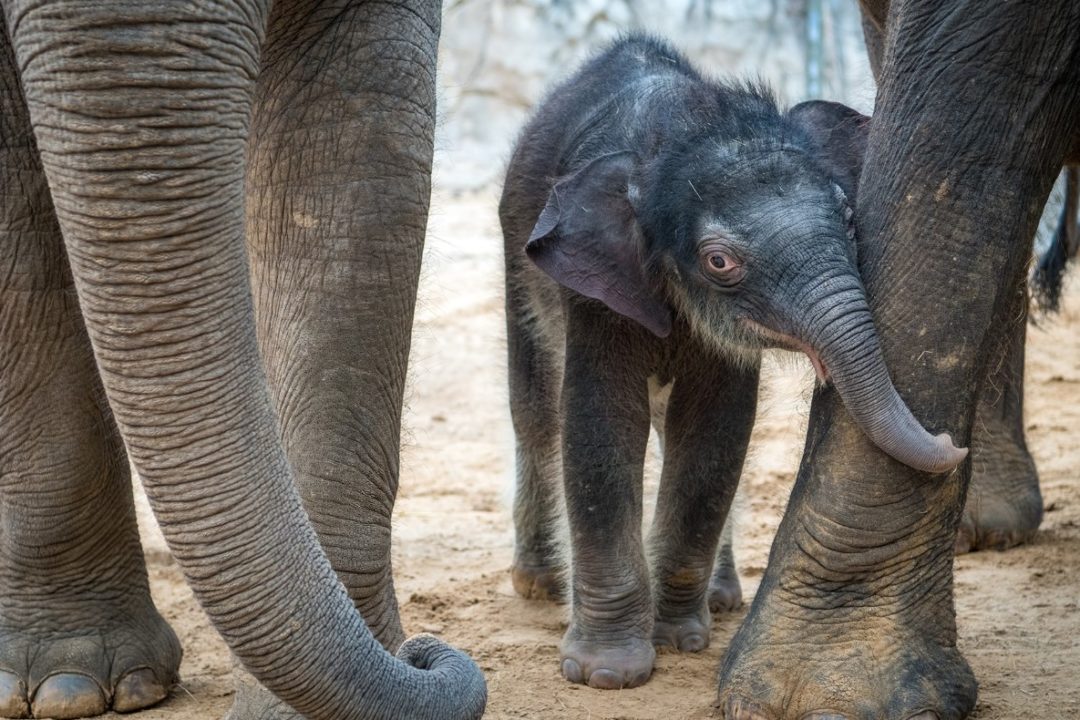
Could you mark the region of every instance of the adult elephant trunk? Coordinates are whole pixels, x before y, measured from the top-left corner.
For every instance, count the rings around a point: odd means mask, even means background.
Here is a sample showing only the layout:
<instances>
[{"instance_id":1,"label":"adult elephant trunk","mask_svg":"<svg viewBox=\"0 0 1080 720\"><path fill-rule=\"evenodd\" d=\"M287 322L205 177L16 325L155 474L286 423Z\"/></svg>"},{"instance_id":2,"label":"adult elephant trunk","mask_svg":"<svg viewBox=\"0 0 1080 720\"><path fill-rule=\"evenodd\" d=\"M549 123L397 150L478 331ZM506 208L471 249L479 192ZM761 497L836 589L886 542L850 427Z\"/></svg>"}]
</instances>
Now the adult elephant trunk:
<instances>
[{"instance_id":1,"label":"adult elephant trunk","mask_svg":"<svg viewBox=\"0 0 1080 720\"><path fill-rule=\"evenodd\" d=\"M281 442L257 346L244 233L245 148L268 3L254 0L220 3L102 3L92 0L51 3L9 0L2 7L16 57L37 142L69 256L81 306L108 401L175 559L218 631L251 674L310 720L472 719L481 717L487 697L482 674L467 656L429 637L405 643L395 659L375 640L332 569L303 510Z\"/></svg>"},{"instance_id":2,"label":"adult elephant trunk","mask_svg":"<svg viewBox=\"0 0 1080 720\"><path fill-rule=\"evenodd\" d=\"M948 433L931 435L915 418L894 387L885 364L877 332L863 290L856 280L845 276L838 280L820 283L821 300L809 303L806 307L827 309L803 323L802 337L817 356L815 365L823 366L855 422L876 446L898 461L924 472L941 473L950 471L962 462L968 450L955 447Z\"/></svg>"}]
</instances>

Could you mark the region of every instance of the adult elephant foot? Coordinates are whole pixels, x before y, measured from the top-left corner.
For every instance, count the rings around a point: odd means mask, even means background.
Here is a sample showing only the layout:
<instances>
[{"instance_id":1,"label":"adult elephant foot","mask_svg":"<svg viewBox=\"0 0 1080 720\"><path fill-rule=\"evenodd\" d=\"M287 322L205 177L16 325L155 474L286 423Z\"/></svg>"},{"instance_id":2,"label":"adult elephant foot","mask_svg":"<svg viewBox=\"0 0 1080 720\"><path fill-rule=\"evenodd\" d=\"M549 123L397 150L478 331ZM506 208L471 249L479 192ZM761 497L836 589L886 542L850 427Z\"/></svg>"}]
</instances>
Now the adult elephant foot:
<instances>
[{"instance_id":1,"label":"adult elephant foot","mask_svg":"<svg viewBox=\"0 0 1080 720\"><path fill-rule=\"evenodd\" d=\"M955 647L940 644L920 630L919 612L902 621L903 613L852 620L850 610L814 614L800 623L794 619L807 612L800 607L775 608L768 599L757 606L730 648L720 676L722 714L726 720L958 720L968 715L976 698L976 683L970 668Z\"/></svg>"},{"instance_id":2,"label":"adult elephant foot","mask_svg":"<svg viewBox=\"0 0 1080 720\"><path fill-rule=\"evenodd\" d=\"M0 611L0 717L16 718L43 717L63 719L96 716L108 711L129 712L148 707L163 700L177 680L182 648L174 632L158 613L146 592L119 593L112 599L78 597L38 599L29 607L13 607L7 604Z\"/></svg>"},{"instance_id":3,"label":"adult elephant foot","mask_svg":"<svg viewBox=\"0 0 1080 720\"><path fill-rule=\"evenodd\" d=\"M810 454L801 467L789 506L774 541L769 563L749 613L730 644L719 674L719 701L726 720L961 720L974 708L977 686L972 671L958 649L952 590L953 545L964 493L964 468L947 475L914 474L874 450L846 415L841 414L835 392L820 391L815 395L807 444Z\"/></svg>"},{"instance_id":4,"label":"adult elephant foot","mask_svg":"<svg viewBox=\"0 0 1080 720\"><path fill-rule=\"evenodd\" d=\"M152 603L135 514L128 460L109 409L80 312L59 226L33 134L6 18L17 11L8 2L0 18L0 216L0 330L0 717L74 718L141 709L163 700L176 680L182 652L178 640Z\"/></svg>"},{"instance_id":5,"label":"adult elephant foot","mask_svg":"<svg viewBox=\"0 0 1080 720\"><path fill-rule=\"evenodd\" d=\"M728 649L719 677L720 706L726 720L962 720L974 707L977 687L972 671L956 646L951 600L950 553L948 543L931 558L915 559L889 539L897 527L855 539L831 522L786 522L778 535L769 569L749 614ZM941 547L941 534L923 526L907 533L905 545L916 548Z\"/></svg>"}]
</instances>

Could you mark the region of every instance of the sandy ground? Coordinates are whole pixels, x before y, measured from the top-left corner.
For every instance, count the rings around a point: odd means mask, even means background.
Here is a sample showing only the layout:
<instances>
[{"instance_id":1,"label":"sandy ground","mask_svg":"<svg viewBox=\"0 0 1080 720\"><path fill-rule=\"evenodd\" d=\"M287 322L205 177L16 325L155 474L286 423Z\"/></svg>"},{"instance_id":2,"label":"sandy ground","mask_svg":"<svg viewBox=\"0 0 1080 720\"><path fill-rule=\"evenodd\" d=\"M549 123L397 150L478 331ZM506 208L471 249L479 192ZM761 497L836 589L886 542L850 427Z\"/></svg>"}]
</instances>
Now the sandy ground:
<instances>
[{"instance_id":1,"label":"sandy ground","mask_svg":"<svg viewBox=\"0 0 1080 720\"><path fill-rule=\"evenodd\" d=\"M395 520L396 579L406 630L435 632L470 652L487 674L490 696L488 718L676 719L712 717L716 670L723 650L746 610L714 619L711 648L698 655L660 654L653 678L642 688L614 693L568 684L558 673L558 643L565 628L566 608L522 600L513 593L507 571L513 553L509 509L512 449L506 396L500 247L492 196L436 199L416 327L408 406L404 468ZM1047 515L1036 543L1005 553L977 553L957 560L957 602L962 646L980 681L979 720L1011 720L1021 717L1061 720L1080 717L1080 441L1080 284L1074 276L1065 314L1030 330L1027 419L1030 442L1041 472ZM785 507L802 445L812 376L808 363L769 359L752 456L743 484L749 500L737 534L737 553L746 596L751 597L760 579L773 533ZM165 703L139 717L167 720L221 717L231 703L230 657L184 583L143 506L142 520L155 599L185 644L182 684Z\"/></svg>"}]
</instances>

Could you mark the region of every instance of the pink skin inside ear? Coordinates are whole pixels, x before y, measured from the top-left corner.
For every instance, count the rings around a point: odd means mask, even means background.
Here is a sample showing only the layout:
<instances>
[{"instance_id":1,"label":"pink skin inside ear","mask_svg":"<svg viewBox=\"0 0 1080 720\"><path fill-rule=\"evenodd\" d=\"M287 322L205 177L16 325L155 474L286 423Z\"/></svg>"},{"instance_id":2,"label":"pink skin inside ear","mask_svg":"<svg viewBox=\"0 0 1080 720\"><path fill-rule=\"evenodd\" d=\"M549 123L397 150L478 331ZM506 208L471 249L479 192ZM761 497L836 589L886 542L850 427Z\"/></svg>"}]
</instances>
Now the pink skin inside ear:
<instances>
[{"instance_id":1,"label":"pink skin inside ear","mask_svg":"<svg viewBox=\"0 0 1080 720\"><path fill-rule=\"evenodd\" d=\"M817 353L810 345L794 337L768 328L746 317L743 321L746 326L773 346L788 350L805 354L811 362L818 378L823 384L828 382L829 374L827 369Z\"/></svg>"}]
</instances>

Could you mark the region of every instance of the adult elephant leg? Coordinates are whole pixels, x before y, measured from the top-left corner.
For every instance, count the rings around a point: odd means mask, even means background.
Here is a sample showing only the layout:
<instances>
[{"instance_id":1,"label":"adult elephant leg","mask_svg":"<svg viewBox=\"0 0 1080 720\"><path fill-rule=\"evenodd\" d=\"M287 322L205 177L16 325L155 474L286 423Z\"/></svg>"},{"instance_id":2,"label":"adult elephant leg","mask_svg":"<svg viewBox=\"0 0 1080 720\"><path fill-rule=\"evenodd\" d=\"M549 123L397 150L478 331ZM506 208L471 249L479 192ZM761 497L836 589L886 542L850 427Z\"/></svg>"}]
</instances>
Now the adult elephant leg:
<instances>
[{"instance_id":1,"label":"adult elephant leg","mask_svg":"<svg viewBox=\"0 0 1080 720\"><path fill-rule=\"evenodd\" d=\"M4 6L34 130L67 248L80 303L111 409L171 548L195 594L235 654L257 678L307 718L477 718L483 712L485 693L481 673L467 658L430 638L403 645L397 661L374 639L327 560L304 513L278 433L270 396L258 351L244 240L243 193L246 141L267 4L256 2L175 4L8 0Z\"/></svg>"},{"instance_id":2,"label":"adult elephant leg","mask_svg":"<svg viewBox=\"0 0 1080 720\"><path fill-rule=\"evenodd\" d=\"M104 395L78 305L60 233L17 76L5 22L0 15L0 430L0 717L84 717L102 713L111 707L124 712L141 708L163 699L176 678L181 653L178 639L153 606L135 519L128 460Z\"/></svg>"},{"instance_id":3,"label":"adult elephant leg","mask_svg":"<svg viewBox=\"0 0 1080 720\"><path fill-rule=\"evenodd\" d=\"M654 643L692 652L701 651L709 645L711 600L710 581L721 535L741 474L755 416L759 374L757 366L746 366L698 349L701 359L676 377L668 403L664 426L664 460L655 518L650 539L655 606ZM729 536L727 547L729 558L731 549Z\"/></svg>"},{"instance_id":4,"label":"adult elephant leg","mask_svg":"<svg viewBox=\"0 0 1080 720\"><path fill-rule=\"evenodd\" d=\"M1032 537L1041 522L1043 510L1036 468L1026 444L1023 421L1023 387L1028 297L1025 283L1016 290L1013 303L1003 317L1011 329L991 356L989 376L979 393L972 442L972 477L956 545L957 553L985 549L1003 550L1025 542ZM887 3L871 0L863 3L862 14L864 36L872 69L879 79L884 53Z\"/></svg>"},{"instance_id":5,"label":"adult elephant leg","mask_svg":"<svg viewBox=\"0 0 1080 720\"><path fill-rule=\"evenodd\" d=\"M1025 282L1013 291L1003 318L1008 327L999 350L991 354L988 375L979 392L972 435L972 476L957 540L957 552L990 549L1003 550L1028 541L1035 533L1042 519L1043 507L1036 467L1026 443L1023 412L1025 342L1027 326L1028 296Z\"/></svg>"},{"instance_id":6,"label":"adult elephant leg","mask_svg":"<svg viewBox=\"0 0 1080 720\"><path fill-rule=\"evenodd\" d=\"M1063 128L1077 110L1080 11L1073 3L993 4L912 0L892 6L878 100L859 192L860 263L888 364L899 392L919 420L933 432L953 432L959 446L970 443L976 399L987 372L986 360L1005 332L1004 315L1025 269L1030 237L1066 148ZM831 388L815 394L804 461L757 597L721 665L720 694L727 718L960 719L973 708L977 684L958 649L952 593L952 556L971 464L943 477L920 474L882 455L855 426Z\"/></svg>"},{"instance_id":7,"label":"adult elephant leg","mask_svg":"<svg viewBox=\"0 0 1080 720\"><path fill-rule=\"evenodd\" d=\"M296 474L303 503L331 563L376 638L391 652L404 640L391 575L391 516L398 484L400 422L414 308L428 212L435 115L434 74L440 18L438 1L404 4L341 2L276 2L268 26L256 94L247 179L247 234L258 335L287 457ZM264 717L271 696L244 679L232 717Z\"/></svg>"},{"instance_id":8,"label":"adult elephant leg","mask_svg":"<svg viewBox=\"0 0 1080 720\"><path fill-rule=\"evenodd\" d=\"M435 66L440 18L439 2L392 3L345 1L274 3L257 90L249 154L247 228L258 333L286 453L296 472L302 498L331 562L374 634L390 650L403 640L390 571L390 519L398 484L401 413L414 310L428 213L435 116Z\"/></svg>"}]
</instances>

